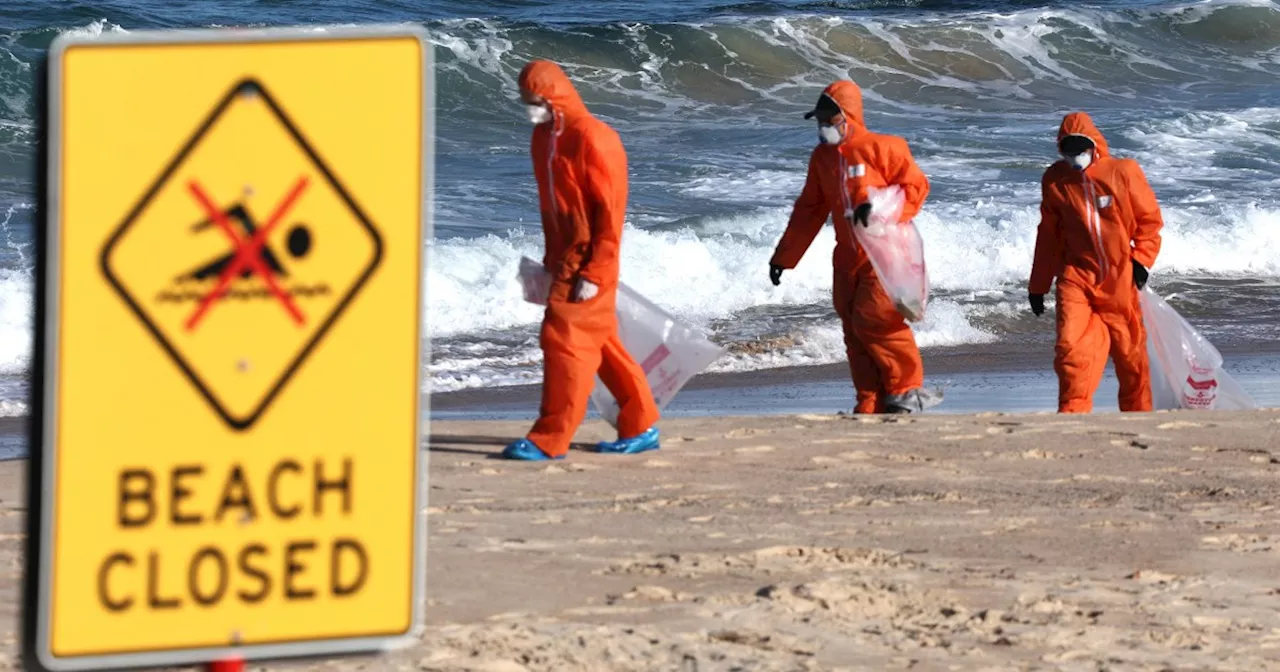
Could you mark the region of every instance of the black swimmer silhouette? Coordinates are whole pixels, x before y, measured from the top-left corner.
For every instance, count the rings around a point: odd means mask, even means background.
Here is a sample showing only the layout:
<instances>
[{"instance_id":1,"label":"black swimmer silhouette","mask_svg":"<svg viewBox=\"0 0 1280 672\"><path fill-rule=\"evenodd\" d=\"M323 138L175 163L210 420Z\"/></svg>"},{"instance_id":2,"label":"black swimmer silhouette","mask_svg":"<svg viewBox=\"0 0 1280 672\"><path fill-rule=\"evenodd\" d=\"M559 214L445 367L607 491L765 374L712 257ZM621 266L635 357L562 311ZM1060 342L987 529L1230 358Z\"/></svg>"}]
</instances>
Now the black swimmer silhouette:
<instances>
[{"instance_id":1,"label":"black swimmer silhouette","mask_svg":"<svg viewBox=\"0 0 1280 672\"><path fill-rule=\"evenodd\" d=\"M235 249L178 277L177 282L201 281L218 278L237 255ZM299 223L291 227L286 239L286 250L293 259L302 259L309 253L312 243L311 235L306 225ZM224 211L224 215L229 221L238 223L245 233L247 240L255 235L257 227L252 217L240 202ZM268 244L263 243L259 253L261 258L272 274L281 277L288 277L288 273ZM211 217L192 226L192 231L197 234L215 225ZM238 275L242 279L249 278L255 271L252 265L245 265Z\"/></svg>"}]
</instances>

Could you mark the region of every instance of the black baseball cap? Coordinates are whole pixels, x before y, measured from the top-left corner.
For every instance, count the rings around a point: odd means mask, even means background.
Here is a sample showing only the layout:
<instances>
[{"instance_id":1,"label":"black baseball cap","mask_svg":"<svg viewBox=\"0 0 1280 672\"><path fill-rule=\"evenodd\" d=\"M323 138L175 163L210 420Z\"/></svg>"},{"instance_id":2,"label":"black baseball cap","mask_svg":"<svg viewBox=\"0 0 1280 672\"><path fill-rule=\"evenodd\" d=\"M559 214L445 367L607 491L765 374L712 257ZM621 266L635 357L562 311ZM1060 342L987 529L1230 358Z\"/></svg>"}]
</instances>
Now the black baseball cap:
<instances>
[{"instance_id":1,"label":"black baseball cap","mask_svg":"<svg viewBox=\"0 0 1280 672\"><path fill-rule=\"evenodd\" d=\"M1071 134L1063 137L1059 144L1059 149L1061 153L1072 155L1076 155L1095 148L1095 144L1093 140L1086 136L1078 134Z\"/></svg>"},{"instance_id":2,"label":"black baseball cap","mask_svg":"<svg viewBox=\"0 0 1280 672\"><path fill-rule=\"evenodd\" d=\"M843 113L840 107L828 94L823 93L819 98L815 108L804 115L804 119L810 119L816 116L820 115L828 117Z\"/></svg>"}]
</instances>

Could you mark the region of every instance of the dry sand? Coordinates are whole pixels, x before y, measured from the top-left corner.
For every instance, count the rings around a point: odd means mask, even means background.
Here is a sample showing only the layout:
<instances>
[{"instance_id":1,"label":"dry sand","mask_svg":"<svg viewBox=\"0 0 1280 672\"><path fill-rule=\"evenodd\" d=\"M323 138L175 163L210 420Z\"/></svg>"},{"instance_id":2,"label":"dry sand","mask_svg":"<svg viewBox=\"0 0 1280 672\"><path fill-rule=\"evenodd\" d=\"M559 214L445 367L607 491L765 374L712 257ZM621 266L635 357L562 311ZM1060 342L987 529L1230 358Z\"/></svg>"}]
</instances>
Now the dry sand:
<instances>
[{"instance_id":1,"label":"dry sand","mask_svg":"<svg viewBox=\"0 0 1280 672\"><path fill-rule=\"evenodd\" d=\"M254 669L505 671L534 670L1280 670L1280 412L1077 416L787 417L671 420L664 423L663 450L624 458L576 451L560 463L514 463L492 459L527 423L437 422L432 424L428 627L419 645L377 657L250 666ZM6 495L0 546L16 572L19 516ZM582 441L610 438L607 425L591 423L578 434ZM5 493L15 492L14 468L0 472ZM5 604L16 605L13 579L3 585Z\"/></svg>"}]
</instances>

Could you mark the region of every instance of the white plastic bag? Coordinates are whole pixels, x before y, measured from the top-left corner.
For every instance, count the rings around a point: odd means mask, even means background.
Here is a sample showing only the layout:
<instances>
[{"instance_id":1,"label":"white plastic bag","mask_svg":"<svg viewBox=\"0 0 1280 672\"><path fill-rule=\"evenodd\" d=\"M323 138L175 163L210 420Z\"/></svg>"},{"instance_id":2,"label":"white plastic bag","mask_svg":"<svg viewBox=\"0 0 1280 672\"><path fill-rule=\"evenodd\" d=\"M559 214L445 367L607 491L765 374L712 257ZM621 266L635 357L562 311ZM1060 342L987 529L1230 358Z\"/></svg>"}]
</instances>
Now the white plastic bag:
<instances>
[{"instance_id":1,"label":"white plastic bag","mask_svg":"<svg viewBox=\"0 0 1280 672\"><path fill-rule=\"evenodd\" d=\"M524 300L537 305L546 305L550 290L551 278L541 264L526 257L522 257L520 262L518 275L522 288Z\"/></svg>"},{"instance_id":2,"label":"white plastic bag","mask_svg":"<svg viewBox=\"0 0 1280 672\"><path fill-rule=\"evenodd\" d=\"M850 223L858 243L866 252L886 292L902 315L909 321L916 322L924 319L928 297L928 280L921 235L912 221L900 222L904 201L904 195L900 186L894 185L884 188L867 188L871 209L867 228Z\"/></svg>"},{"instance_id":3,"label":"white plastic bag","mask_svg":"<svg viewBox=\"0 0 1280 672\"><path fill-rule=\"evenodd\" d=\"M726 352L724 348L710 341L694 327L672 316L625 285L619 282L616 308L620 338L628 352L643 369L659 409L663 409L686 383ZM539 263L525 257L520 261L519 276L526 301L545 306L551 283L550 276ZM604 419L616 427L619 405L598 376L591 398Z\"/></svg>"},{"instance_id":4,"label":"white plastic bag","mask_svg":"<svg viewBox=\"0 0 1280 672\"><path fill-rule=\"evenodd\" d=\"M1249 410L1257 408L1256 402L1222 369L1223 359L1218 350L1159 296L1148 287L1139 293L1147 337L1147 346L1154 408L1158 410L1186 409L1195 410Z\"/></svg>"}]
</instances>

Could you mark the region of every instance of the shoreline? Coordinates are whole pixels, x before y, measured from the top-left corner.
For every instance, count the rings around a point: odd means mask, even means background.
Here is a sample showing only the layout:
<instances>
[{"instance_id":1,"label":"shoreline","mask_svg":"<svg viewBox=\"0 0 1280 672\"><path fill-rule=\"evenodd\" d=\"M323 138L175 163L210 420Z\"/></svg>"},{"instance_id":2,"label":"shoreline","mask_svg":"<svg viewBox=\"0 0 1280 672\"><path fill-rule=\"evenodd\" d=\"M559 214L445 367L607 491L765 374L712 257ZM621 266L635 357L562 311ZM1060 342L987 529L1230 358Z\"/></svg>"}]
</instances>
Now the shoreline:
<instances>
[{"instance_id":1,"label":"shoreline","mask_svg":"<svg viewBox=\"0 0 1280 672\"><path fill-rule=\"evenodd\" d=\"M1052 368L1052 348L1036 341L1022 345L1005 342L974 350L972 346L953 346L924 349L926 387L942 389L946 397L941 405L926 411L926 415L967 415L993 413L1051 413L1056 411L1057 378ZM853 390L846 363L841 363L701 374L690 380L663 412L663 419L730 416L775 416L802 413L849 413L853 405ZM524 385L469 389L431 394L429 402L429 422L535 419L540 399L540 384ZM1280 407L1280 342L1220 349L1226 361L1226 370L1253 396L1260 409ZM0 417L0 462L26 458L28 415ZM1096 414L1116 412L1117 383L1110 363L1094 398ZM588 420L599 419L593 404L588 411Z\"/></svg>"},{"instance_id":2,"label":"shoreline","mask_svg":"<svg viewBox=\"0 0 1280 672\"><path fill-rule=\"evenodd\" d=\"M925 386L943 388L945 401L926 414L967 414L991 412L1056 412L1057 378L1053 370L1052 346L1002 343L976 352L969 346L925 349ZM775 415L797 413L851 411L853 404L853 390L846 363L838 363L736 372L704 373L692 378L663 412L664 418L722 415ZM540 399L540 384L487 388L475 388L431 395L431 420L485 420L534 419ZM1222 348L1226 369L1254 398L1262 409L1280 404L1280 344L1268 347ZM1117 383L1110 363L1094 398L1095 412L1116 411ZM597 417L593 406L587 417Z\"/></svg>"},{"instance_id":3,"label":"shoreline","mask_svg":"<svg viewBox=\"0 0 1280 672\"><path fill-rule=\"evenodd\" d=\"M985 371L996 372L1027 371L1042 365L1052 371L1052 345L1046 352L1043 348L1017 347L1006 342L975 351L971 345L942 347L921 350L925 358L926 386L932 376ZM682 389L681 394L693 390L731 389L808 382L849 381L849 372L846 362L837 362L807 366L791 366L740 371L703 373L694 377ZM472 388L431 394L432 409L450 410L488 403L500 404L536 400L540 383L509 386Z\"/></svg>"}]
</instances>

